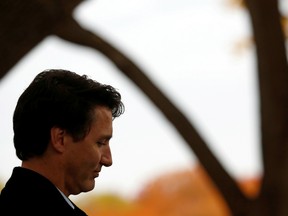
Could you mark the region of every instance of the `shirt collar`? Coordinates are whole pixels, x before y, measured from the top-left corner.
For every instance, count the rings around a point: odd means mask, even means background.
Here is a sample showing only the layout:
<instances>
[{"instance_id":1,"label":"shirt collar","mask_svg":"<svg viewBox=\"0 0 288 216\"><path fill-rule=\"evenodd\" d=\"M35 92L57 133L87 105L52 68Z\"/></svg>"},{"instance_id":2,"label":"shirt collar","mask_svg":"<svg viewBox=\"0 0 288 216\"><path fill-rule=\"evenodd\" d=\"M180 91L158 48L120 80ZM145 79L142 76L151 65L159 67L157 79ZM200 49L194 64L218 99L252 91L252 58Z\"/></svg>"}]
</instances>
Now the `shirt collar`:
<instances>
[{"instance_id":1,"label":"shirt collar","mask_svg":"<svg viewBox=\"0 0 288 216\"><path fill-rule=\"evenodd\" d=\"M64 193L59 189L56 187L67 203L74 209L75 209L75 207L72 203L68 198L69 197L66 197Z\"/></svg>"}]
</instances>

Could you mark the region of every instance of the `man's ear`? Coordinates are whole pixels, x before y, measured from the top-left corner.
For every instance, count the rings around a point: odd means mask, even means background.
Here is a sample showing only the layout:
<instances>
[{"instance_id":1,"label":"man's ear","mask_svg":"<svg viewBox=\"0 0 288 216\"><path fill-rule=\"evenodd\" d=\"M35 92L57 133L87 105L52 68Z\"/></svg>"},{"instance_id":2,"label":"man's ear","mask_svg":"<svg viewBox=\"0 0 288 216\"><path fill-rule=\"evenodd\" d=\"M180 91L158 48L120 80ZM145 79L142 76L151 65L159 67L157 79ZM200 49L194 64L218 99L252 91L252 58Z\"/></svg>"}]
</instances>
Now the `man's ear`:
<instances>
[{"instance_id":1,"label":"man's ear","mask_svg":"<svg viewBox=\"0 0 288 216\"><path fill-rule=\"evenodd\" d=\"M59 152L63 152L65 149L64 141L65 131L64 129L57 127L52 127L50 131L50 136L51 144L54 149Z\"/></svg>"}]
</instances>

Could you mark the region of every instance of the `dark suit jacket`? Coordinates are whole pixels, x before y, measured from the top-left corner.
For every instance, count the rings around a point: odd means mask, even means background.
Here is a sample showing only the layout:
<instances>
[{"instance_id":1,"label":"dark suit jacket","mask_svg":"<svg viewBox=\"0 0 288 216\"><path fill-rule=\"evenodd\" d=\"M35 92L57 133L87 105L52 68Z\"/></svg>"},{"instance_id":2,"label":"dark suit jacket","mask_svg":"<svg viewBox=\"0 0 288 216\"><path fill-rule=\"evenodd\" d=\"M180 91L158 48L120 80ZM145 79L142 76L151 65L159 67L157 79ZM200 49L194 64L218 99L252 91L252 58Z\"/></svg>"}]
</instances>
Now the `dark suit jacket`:
<instances>
[{"instance_id":1,"label":"dark suit jacket","mask_svg":"<svg viewBox=\"0 0 288 216\"><path fill-rule=\"evenodd\" d=\"M87 215L75 205L75 209L72 208L66 201L55 186L47 179L41 175L33 171L23 168L19 167L15 167L13 171L12 175L1 192L0 197L0 216L16 216L20 215L29 216L85 216Z\"/></svg>"}]
</instances>

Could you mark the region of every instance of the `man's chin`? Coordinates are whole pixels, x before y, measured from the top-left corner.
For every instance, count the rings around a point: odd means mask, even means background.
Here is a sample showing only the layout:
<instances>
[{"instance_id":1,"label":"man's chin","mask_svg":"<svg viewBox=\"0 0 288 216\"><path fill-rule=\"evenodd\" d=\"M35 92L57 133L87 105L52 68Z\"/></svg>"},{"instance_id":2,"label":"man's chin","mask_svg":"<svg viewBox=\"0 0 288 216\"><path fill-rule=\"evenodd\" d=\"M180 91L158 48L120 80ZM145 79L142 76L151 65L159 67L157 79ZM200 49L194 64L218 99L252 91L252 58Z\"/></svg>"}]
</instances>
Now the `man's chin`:
<instances>
[{"instance_id":1,"label":"man's chin","mask_svg":"<svg viewBox=\"0 0 288 216\"><path fill-rule=\"evenodd\" d=\"M88 192L94 189L95 185L95 180L94 179L90 181L89 182L85 188L86 189L82 192Z\"/></svg>"}]
</instances>

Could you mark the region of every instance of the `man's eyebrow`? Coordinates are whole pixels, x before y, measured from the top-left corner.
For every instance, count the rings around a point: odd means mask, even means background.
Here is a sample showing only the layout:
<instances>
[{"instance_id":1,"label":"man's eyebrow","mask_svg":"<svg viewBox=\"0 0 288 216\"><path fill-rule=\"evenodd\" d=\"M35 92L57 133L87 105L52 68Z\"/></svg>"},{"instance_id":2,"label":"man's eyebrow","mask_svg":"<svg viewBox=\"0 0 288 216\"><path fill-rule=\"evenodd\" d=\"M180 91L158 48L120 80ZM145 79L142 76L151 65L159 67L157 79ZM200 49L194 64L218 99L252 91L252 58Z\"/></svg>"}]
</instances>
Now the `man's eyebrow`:
<instances>
[{"instance_id":1,"label":"man's eyebrow","mask_svg":"<svg viewBox=\"0 0 288 216\"><path fill-rule=\"evenodd\" d=\"M104 135L100 136L100 139L110 140L112 137L112 135Z\"/></svg>"}]
</instances>

